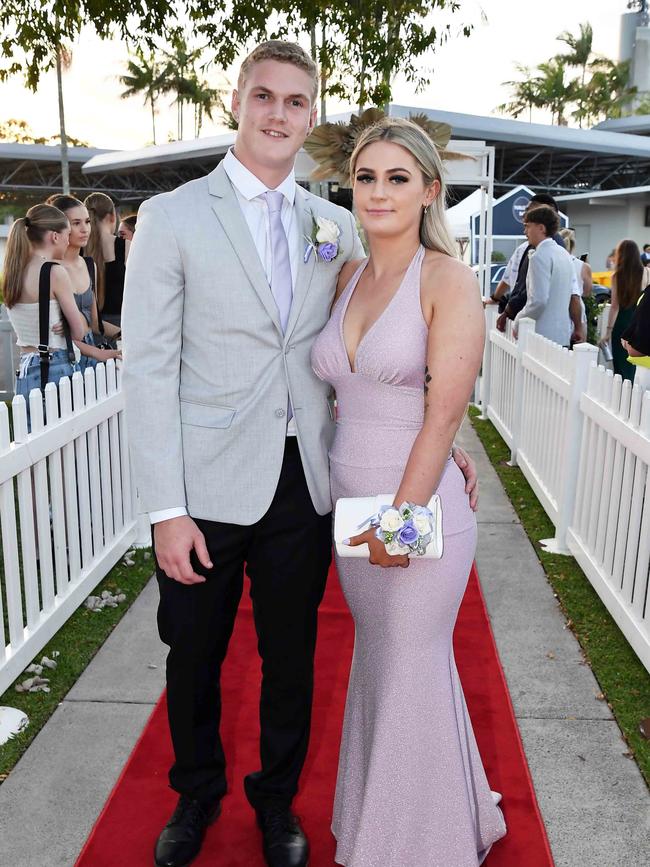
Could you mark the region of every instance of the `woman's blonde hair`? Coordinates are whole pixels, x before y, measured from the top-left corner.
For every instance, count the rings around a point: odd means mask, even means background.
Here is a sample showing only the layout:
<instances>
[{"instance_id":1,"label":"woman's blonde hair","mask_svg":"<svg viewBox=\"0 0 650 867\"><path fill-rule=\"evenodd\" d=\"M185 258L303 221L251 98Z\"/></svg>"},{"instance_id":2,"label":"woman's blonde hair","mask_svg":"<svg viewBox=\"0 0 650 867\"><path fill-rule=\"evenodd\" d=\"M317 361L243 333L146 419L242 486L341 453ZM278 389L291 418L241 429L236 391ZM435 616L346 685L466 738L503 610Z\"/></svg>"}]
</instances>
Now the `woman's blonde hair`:
<instances>
[{"instance_id":1,"label":"woman's blonde hair","mask_svg":"<svg viewBox=\"0 0 650 867\"><path fill-rule=\"evenodd\" d=\"M63 232L69 225L67 216L56 207L45 204L37 204L28 210L26 216L15 220L10 229L4 258L2 286L5 306L10 308L19 302L22 291L24 272L32 252L31 243L37 244L44 242L47 231Z\"/></svg>"},{"instance_id":2,"label":"woman's blonde hair","mask_svg":"<svg viewBox=\"0 0 650 867\"><path fill-rule=\"evenodd\" d=\"M420 240L424 247L458 258L458 248L448 225L445 214L446 187L443 174L443 164L436 147L429 136L420 126L406 119L385 117L366 129L359 137L350 160L350 176L354 178L355 165L362 150L369 145L379 141L386 141L399 145L408 151L415 160L422 174L424 185L429 186L437 180L440 184L440 190L438 195L427 209L423 209L420 227Z\"/></svg>"},{"instance_id":3,"label":"woman's blonde hair","mask_svg":"<svg viewBox=\"0 0 650 867\"><path fill-rule=\"evenodd\" d=\"M85 254L89 256L94 260L97 271L97 301L100 311L103 307L105 298L105 261L101 229L101 225L106 216L110 214L115 215L115 206L113 200L107 195L100 192L89 194L83 203L88 210L91 221L91 231L88 243L85 249Z\"/></svg>"},{"instance_id":4,"label":"woman's blonde hair","mask_svg":"<svg viewBox=\"0 0 650 867\"><path fill-rule=\"evenodd\" d=\"M575 231L570 228L562 228L559 233L565 242L566 248L570 254L573 254L575 249L576 243L576 238Z\"/></svg>"}]
</instances>

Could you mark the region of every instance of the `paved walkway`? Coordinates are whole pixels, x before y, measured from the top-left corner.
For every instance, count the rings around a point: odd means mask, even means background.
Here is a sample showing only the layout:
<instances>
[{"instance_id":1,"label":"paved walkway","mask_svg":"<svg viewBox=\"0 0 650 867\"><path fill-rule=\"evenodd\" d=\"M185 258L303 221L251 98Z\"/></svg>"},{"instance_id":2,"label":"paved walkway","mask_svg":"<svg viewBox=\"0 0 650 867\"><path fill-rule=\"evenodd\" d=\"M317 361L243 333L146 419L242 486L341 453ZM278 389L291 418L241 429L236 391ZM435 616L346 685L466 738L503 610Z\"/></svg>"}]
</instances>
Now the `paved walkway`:
<instances>
[{"instance_id":1,"label":"paved walkway","mask_svg":"<svg viewBox=\"0 0 650 867\"><path fill-rule=\"evenodd\" d=\"M477 563L495 635L557 867L641 867L649 863L650 797L636 764L624 755L627 748L606 703L596 699L600 689L562 615L537 558L474 432L466 425L461 439L478 463L482 486ZM71 867L163 688L164 652L155 629L156 585L151 581L0 789L0 864L9 867Z\"/></svg>"}]
</instances>

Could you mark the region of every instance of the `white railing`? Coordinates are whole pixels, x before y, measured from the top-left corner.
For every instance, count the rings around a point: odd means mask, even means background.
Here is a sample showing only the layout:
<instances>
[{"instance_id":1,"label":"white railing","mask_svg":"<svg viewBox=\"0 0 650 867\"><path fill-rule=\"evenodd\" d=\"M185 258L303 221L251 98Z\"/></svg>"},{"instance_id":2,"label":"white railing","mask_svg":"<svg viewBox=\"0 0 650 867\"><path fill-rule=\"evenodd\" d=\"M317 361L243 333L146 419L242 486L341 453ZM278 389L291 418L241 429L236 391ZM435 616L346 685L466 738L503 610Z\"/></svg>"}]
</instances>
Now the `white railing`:
<instances>
[{"instance_id":1,"label":"white railing","mask_svg":"<svg viewBox=\"0 0 650 867\"><path fill-rule=\"evenodd\" d=\"M517 342L509 329L505 335L495 330L495 308L486 308L488 331L480 388L482 417L491 419L510 448L512 465L518 464L555 527L555 538L541 541L549 552L573 554L646 667L650 670L650 607L648 593L650 550L650 394L596 365L598 348L582 343L571 352L535 333L532 320L520 320Z\"/></svg>"},{"instance_id":2,"label":"white railing","mask_svg":"<svg viewBox=\"0 0 650 867\"><path fill-rule=\"evenodd\" d=\"M0 524L3 564L0 574L0 690L2 694L135 541L137 528L124 417L124 399L114 361L60 382L58 387L50 382L45 389L45 419L41 391L33 390L30 396L31 433L27 432L26 401L19 395L12 400L13 437L11 441L8 407L0 402Z\"/></svg>"},{"instance_id":3,"label":"white railing","mask_svg":"<svg viewBox=\"0 0 650 867\"><path fill-rule=\"evenodd\" d=\"M488 306L486 310L487 332L479 391L481 395L482 416L490 419L504 440L511 448L514 442L516 377L521 347L513 337L512 322L508 320L505 334L498 331L494 325L497 313L496 306Z\"/></svg>"},{"instance_id":4,"label":"white railing","mask_svg":"<svg viewBox=\"0 0 650 867\"><path fill-rule=\"evenodd\" d=\"M17 359L15 347L16 341L14 332L6 312L4 305L0 304L0 401L6 401L12 399L14 392L14 371Z\"/></svg>"},{"instance_id":5,"label":"white railing","mask_svg":"<svg viewBox=\"0 0 650 867\"><path fill-rule=\"evenodd\" d=\"M600 367L591 370L587 390L581 397L580 404L585 420L582 436L575 512L568 535L569 548L646 668L650 671L650 606L648 596L650 558L650 391L643 391Z\"/></svg>"}]
</instances>

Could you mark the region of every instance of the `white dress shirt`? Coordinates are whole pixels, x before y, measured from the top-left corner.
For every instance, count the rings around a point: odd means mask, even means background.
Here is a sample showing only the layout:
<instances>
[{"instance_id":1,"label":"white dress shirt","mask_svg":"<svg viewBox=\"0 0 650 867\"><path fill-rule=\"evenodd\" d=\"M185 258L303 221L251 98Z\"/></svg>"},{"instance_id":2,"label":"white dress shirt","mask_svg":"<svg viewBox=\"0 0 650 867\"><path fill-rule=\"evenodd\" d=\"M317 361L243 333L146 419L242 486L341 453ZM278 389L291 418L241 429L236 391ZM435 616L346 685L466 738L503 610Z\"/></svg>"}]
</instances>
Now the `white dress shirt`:
<instances>
[{"instance_id":1,"label":"white dress shirt","mask_svg":"<svg viewBox=\"0 0 650 867\"><path fill-rule=\"evenodd\" d=\"M502 279L512 290L516 282L520 264L524 253L528 247L528 241L523 241L515 250L508 261Z\"/></svg>"},{"instance_id":2,"label":"white dress shirt","mask_svg":"<svg viewBox=\"0 0 650 867\"><path fill-rule=\"evenodd\" d=\"M270 237L270 219L268 207L264 195L269 188L236 158L232 149L229 149L223 160L223 167L232 184L239 204L251 234L253 244L257 251L269 282L271 282L272 266L272 249ZM281 219L288 240L292 278L294 288L299 265L299 258L306 244L301 244L300 231L300 222L297 218L294 207L296 188L295 174L293 170L275 189L283 193L284 198L281 213ZM176 517L187 515L187 509L183 506L152 512L149 517L152 524ZM287 436L296 436L294 417L287 424Z\"/></svg>"},{"instance_id":3,"label":"white dress shirt","mask_svg":"<svg viewBox=\"0 0 650 867\"><path fill-rule=\"evenodd\" d=\"M527 302L516 318L516 322L525 317L536 320L536 332L564 347L569 345L572 331L572 326L569 310L571 294L580 295L571 256L551 238L546 238L531 252L527 278Z\"/></svg>"}]
</instances>

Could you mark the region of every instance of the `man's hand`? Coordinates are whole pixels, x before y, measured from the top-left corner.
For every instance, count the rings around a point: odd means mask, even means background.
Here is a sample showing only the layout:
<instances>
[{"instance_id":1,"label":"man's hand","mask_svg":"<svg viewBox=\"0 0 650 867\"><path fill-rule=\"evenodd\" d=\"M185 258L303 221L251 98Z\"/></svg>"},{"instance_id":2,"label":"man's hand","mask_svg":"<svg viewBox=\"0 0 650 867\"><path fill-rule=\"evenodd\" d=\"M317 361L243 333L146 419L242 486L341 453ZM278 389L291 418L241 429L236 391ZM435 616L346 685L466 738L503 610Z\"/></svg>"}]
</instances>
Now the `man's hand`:
<instances>
[{"instance_id":1,"label":"man's hand","mask_svg":"<svg viewBox=\"0 0 650 867\"><path fill-rule=\"evenodd\" d=\"M375 529L370 529L359 535L355 536L343 543L353 547L364 544L368 544L370 552L369 557L369 562L373 565L378 565L385 568L390 567L398 567L407 568L409 565L409 559L407 555L390 555L386 550L384 543L376 537Z\"/></svg>"},{"instance_id":2,"label":"man's hand","mask_svg":"<svg viewBox=\"0 0 650 867\"><path fill-rule=\"evenodd\" d=\"M574 328L571 339L571 344L578 344L586 342L586 330L582 322L579 327Z\"/></svg>"},{"instance_id":3,"label":"man's hand","mask_svg":"<svg viewBox=\"0 0 650 867\"><path fill-rule=\"evenodd\" d=\"M496 327L498 331L505 333L507 320L508 318L505 311L499 315L496 320Z\"/></svg>"},{"instance_id":4,"label":"man's hand","mask_svg":"<svg viewBox=\"0 0 650 867\"><path fill-rule=\"evenodd\" d=\"M195 523L189 516L182 516L159 522L154 525L154 544L155 552L158 563L167 576L183 584L190 585L205 582L205 577L194 572L190 560L190 552L194 549L200 563L206 568L212 568L212 563L206 545L204 536Z\"/></svg>"},{"instance_id":5,"label":"man's hand","mask_svg":"<svg viewBox=\"0 0 650 867\"><path fill-rule=\"evenodd\" d=\"M479 483L475 463L466 451L455 445L452 448L452 455L456 463L463 473L466 481L465 491L470 496L470 506L473 511L477 511L478 507L479 491Z\"/></svg>"}]
</instances>

